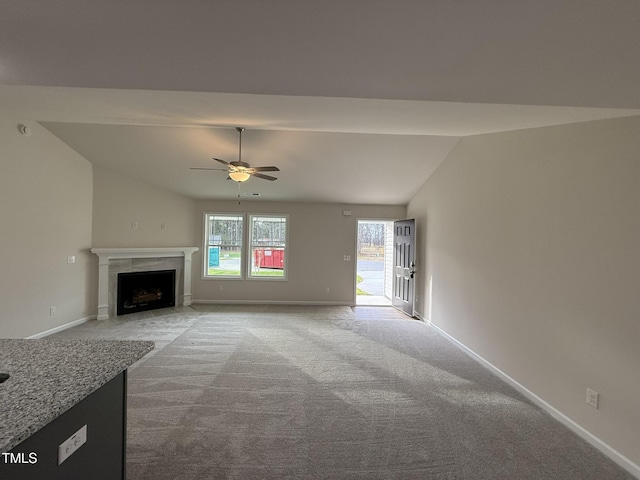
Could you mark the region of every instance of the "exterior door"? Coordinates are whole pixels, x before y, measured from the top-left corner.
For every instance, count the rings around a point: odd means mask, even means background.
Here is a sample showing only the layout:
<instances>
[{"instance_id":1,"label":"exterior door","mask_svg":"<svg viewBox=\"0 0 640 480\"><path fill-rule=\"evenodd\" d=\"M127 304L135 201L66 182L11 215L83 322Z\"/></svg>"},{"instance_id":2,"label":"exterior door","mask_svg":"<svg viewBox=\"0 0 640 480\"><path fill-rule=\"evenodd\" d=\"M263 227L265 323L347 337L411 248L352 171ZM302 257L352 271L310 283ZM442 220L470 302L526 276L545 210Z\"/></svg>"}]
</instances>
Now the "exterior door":
<instances>
[{"instance_id":1,"label":"exterior door","mask_svg":"<svg viewBox=\"0 0 640 480\"><path fill-rule=\"evenodd\" d=\"M408 315L414 317L414 308L415 240L415 219L408 219L394 222L394 261L393 288L392 305Z\"/></svg>"}]
</instances>

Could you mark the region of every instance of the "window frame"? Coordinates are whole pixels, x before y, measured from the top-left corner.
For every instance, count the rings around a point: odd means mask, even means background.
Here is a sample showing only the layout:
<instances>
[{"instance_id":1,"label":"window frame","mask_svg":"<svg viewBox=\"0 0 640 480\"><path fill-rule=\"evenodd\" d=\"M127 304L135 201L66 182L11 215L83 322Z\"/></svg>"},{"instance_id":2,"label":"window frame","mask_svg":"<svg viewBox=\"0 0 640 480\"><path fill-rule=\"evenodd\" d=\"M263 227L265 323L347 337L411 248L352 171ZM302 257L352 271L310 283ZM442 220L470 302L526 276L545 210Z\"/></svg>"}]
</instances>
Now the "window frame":
<instances>
[{"instance_id":1,"label":"window frame","mask_svg":"<svg viewBox=\"0 0 640 480\"><path fill-rule=\"evenodd\" d=\"M288 281L288 270L290 218L289 214L277 213L247 213L247 221L248 227L246 232L247 236L246 248L247 254L247 260L246 271L248 280L269 281ZM284 219L285 230L284 241L284 246L273 244L254 245L253 232L253 224L254 218L280 218ZM283 272L282 276L277 275L273 276L269 275L257 275L253 273L253 251L254 247L264 247L276 249L282 248L283 252Z\"/></svg>"},{"instance_id":2,"label":"window frame","mask_svg":"<svg viewBox=\"0 0 640 480\"><path fill-rule=\"evenodd\" d=\"M203 213L203 248L201 278L205 280L246 280L269 281L288 281L288 269L290 218L290 214L278 213L224 212L214 212L208 211ZM211 275L208 273L209 253L208 247L216 245L209 244L209 217L228 217L239 218L242 222L242 231L241 242L239 248L241 257L239 275ZM282 248L284 252L283 261L283 276L258 275L252 274L253 260L252 256L253 252L253 218L266 218L283 218L285 226L284 247L272 245L277 248Z\"/></svg>"},{"instance_id":3,"label":"window frame","mask_svg":"<svg viewBox=\"0 0 640 480\"><path fill-rule=\"evenodd\" d=\"M246 234L246 215L242 213L232 212L204 212L203 241L202 278L206 280L244 280L244 267L246 260L245 256ZM208 248L215 245L209 243L209 221L210 217L226 217L239 218L242 223L242 233L238 247L240 254L240 266L238 270L238 275L212 275L208 273L209 253ZM237 246L231 244L223 244L229 246ZM220 248L224 245L220 243Z\"/></svg>"}]
</instances>

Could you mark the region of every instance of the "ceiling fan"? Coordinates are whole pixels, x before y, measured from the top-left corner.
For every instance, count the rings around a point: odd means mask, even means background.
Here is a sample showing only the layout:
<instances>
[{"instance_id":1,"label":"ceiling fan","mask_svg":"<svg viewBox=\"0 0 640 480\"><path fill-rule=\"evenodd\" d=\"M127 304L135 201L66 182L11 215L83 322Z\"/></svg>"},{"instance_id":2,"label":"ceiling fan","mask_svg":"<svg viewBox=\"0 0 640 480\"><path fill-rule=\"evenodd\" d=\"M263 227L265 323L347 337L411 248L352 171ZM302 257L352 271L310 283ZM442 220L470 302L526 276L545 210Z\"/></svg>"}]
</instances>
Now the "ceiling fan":
<instances>
[{"instance_id":1,"label":"ceiling fan","mask_svg":"<svg viewBox=\"0 0 640 480\"><path fill-rule=\"evenodd\" d=\"M218 168L204 168L192 167L191 170L209 170L228 171L228 178L237 182L240 183L247 181L251 176L271 181L277 180L277 178L259 172L268 172L279 171L279 168L274 166L252 167L247 163L242 161L241 157L242 151L242 134L245 129L242 127L236 127L236 129L239 133L239 153L237 161L227 162L218 158L212 157L212 158L228 167L226 169Z\"/></svg>"}]
</instances>

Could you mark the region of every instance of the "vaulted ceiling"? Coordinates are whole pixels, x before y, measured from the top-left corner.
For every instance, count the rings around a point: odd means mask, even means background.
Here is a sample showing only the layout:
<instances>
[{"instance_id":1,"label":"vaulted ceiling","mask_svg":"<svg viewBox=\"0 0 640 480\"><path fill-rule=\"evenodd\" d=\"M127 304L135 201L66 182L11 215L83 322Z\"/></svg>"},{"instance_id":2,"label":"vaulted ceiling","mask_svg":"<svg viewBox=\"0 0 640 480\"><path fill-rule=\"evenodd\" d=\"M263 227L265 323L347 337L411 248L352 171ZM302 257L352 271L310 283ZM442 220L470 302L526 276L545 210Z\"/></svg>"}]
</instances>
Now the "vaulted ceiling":
<instances>
[{"instance_id":1,"label":"vaulted ceiling","mask_svg":"<svg viewBox=\"0 0 640 480\"><path fill-rule=\"evenodd\" d=\"M581 0L432 0L360 0L319 2L307 0L179 0L100 1L96 0L7 0L0 5L0 114L40 123L93 163L194 198L234 198L238 187L222 172L193 171L190 167L217 167L211 157L236 161L238 153L237 125L245 127L242 159L254 165L278 165L276 182L251 179L241 188L259 194L262 200L402 204L407 202L463 136L640 114L640 3L636 0L589 1Z\"/></svg>"}]
</instances>

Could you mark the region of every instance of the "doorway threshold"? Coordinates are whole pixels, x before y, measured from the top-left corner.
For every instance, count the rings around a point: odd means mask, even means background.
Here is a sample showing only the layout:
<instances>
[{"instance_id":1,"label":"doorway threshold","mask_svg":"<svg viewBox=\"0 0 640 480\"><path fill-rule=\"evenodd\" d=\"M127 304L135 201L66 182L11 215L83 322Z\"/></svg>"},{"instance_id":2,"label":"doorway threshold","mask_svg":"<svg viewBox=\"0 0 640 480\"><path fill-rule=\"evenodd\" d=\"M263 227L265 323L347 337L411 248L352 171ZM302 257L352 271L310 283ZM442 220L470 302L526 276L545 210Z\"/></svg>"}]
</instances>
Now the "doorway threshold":
<instances>
[{"instance_id":1,"label":"doorway threshold","mask_svg":"<svg viewBox=\"0 0 640 480\"><path fill-rule=\"evenodd\" d=\"M371 306L391 306L392 304L391 300L385 296L365 295L356 295L356 305Z\"/></svg>"}]
</instances>

